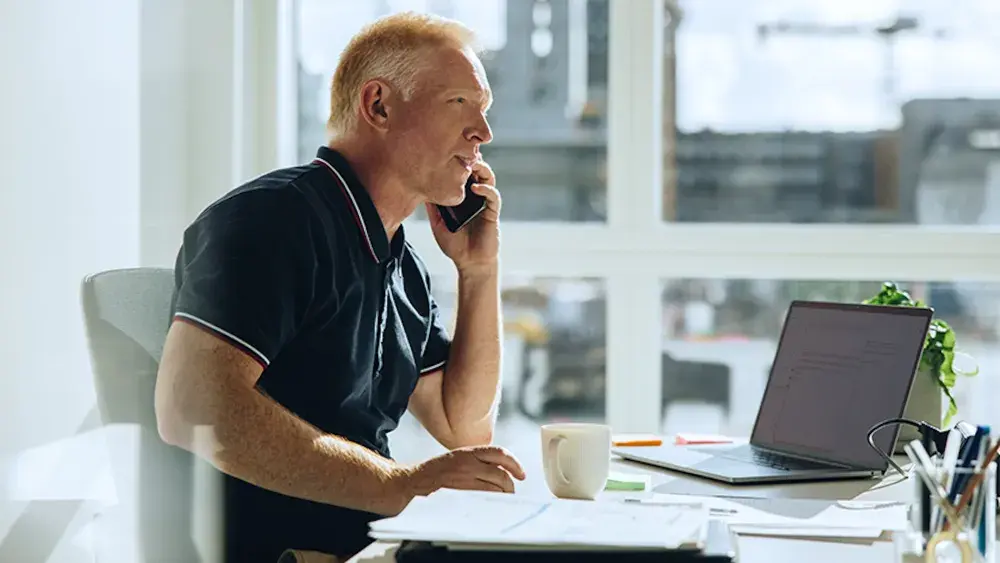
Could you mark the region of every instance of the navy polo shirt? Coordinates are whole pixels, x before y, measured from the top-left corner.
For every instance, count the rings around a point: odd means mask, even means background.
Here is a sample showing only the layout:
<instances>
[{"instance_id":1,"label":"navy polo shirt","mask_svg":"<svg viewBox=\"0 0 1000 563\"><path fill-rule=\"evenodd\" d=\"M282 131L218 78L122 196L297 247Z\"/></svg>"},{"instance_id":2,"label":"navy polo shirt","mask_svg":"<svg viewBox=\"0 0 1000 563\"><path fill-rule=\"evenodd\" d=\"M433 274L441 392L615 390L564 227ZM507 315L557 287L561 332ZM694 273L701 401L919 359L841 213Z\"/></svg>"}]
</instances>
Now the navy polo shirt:
<instances>
[{"instance_id":1,"label":"navy polo shirt","mask_svg":"<svg viewBox=\"0 0 1000 563\"><path fill-rule=\"evenodd\" d=\"M173 319L201 327L244 351L264 368L258 387L265 394L320 430L344 437L389 457L387 434L396 427L420 376L443 368L448 356L450 341L432 294L426 267L406 240L401 226L390 242L373 202L348 163L339 153L321 146L314 161L305 165L273 171L231 191L206 209L185 232L175 269L176 280ZM367 525L374 515L281 495L226 476L227 553L247 561L278 559L272 551L292 547L347 555L368 544Z\"/></svg>"}]
</instances>

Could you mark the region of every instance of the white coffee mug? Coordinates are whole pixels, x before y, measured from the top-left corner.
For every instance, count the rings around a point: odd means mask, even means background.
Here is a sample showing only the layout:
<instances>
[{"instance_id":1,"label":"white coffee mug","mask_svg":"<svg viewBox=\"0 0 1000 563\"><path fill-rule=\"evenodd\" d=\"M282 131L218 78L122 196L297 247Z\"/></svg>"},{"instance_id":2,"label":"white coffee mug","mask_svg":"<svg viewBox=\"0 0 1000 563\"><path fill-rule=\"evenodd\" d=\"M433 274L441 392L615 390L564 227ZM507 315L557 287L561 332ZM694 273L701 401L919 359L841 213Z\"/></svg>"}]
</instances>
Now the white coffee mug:
<instances>
[{"instance_id":1,"label":"white coffee mug","mask_svg":"<svg viewBox=\"0 0 1000 563\"><path fill-rule=\"evenodd\" d=\"M593 499L605 488L610 468L611 429L608 425L583 423L562 423L545 425L541 429L541 439L544 473L548 487L555 496L562 498L585 499Z\"/></svg>"}]
</instances>

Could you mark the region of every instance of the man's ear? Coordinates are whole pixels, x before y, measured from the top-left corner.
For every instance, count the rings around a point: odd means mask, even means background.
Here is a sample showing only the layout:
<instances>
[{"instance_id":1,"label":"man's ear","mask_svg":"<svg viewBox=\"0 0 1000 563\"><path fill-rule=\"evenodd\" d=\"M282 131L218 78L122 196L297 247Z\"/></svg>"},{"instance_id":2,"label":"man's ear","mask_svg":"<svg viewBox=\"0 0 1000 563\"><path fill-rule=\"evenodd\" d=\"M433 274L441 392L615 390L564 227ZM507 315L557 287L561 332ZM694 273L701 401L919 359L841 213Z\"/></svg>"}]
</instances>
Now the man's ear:
<instances>
[{"instance_id":1,"label":"man's ear","mask_svg":"<svg viewBox=\"0 0 1000 563\"><path fill-rule=\"evenodd\" d=\"M360 109L362 117L369 125L378 130L385 130L388 126L389 111L388 102L392 94L388 85L379 80L370 80L362 87Z\"/></svg>"}]
</instances>

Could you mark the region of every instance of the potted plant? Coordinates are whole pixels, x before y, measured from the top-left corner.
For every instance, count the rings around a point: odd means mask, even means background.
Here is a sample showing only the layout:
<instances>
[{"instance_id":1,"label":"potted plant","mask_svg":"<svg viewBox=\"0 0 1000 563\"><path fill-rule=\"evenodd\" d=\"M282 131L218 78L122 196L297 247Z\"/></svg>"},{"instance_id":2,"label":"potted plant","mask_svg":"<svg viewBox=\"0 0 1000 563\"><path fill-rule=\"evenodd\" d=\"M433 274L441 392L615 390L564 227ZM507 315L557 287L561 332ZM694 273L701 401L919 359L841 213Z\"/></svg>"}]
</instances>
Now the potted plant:
<instances>
[{"instance_id":1,"label":"potted plant","mask_svg":"<svg viewBox=\"0 0 1000 563\"><path fill-rule=\"evenodd\" d=\"M925 421L935 426L945 428L957 412L957 407L952 391L956 383L958 375L973 376L978 373L978 366L971 372L956 370L954 362L956 354L956 337L954 330L942 319L933 319L926 336L918 371L912 387L903 416L912 420ZM913 307L925 307L924 303L918 300L913 300L907 291L900 289L895 283L885 282L878 294L864 301L867 304L871 304ZM913 428L905 426L900 429L899 446L918 436ZM946 413L942 416L943 396L948 399L948 408Z\"/></svg>"}]
</instances>

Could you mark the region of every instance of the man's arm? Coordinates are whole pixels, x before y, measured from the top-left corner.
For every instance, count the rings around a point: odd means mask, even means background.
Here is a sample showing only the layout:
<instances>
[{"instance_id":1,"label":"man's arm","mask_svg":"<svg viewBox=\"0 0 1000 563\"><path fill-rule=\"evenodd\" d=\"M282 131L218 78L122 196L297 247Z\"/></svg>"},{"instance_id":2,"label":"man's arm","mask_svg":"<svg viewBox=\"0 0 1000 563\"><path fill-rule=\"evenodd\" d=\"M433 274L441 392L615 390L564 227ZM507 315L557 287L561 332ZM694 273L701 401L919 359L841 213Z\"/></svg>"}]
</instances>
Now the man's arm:
<instances>
[{"instance_id":1,"label":"man's arm","mask_svg":"<svg viewBox=\"0 0 1000 563\"><path fill-rule=\"evenodd\" d=\"M256 390L255 385L262 371L261 366L244 352L201 329L182 322L174 322L167 337L155 388L155 408L160 435L165 441L202 457L226 473L261 487L291 496L387 515L400 512L412 497L405 482L408 470L355 443L320 431ZM207 428L209 439L195 439L195 427Z\"/></svg>"},{"instance_id":2,"label":"man's arm","mask_svg":"<svg viewBox=\"0 0 1000 563\"><path fill-rule=\"evenodd\" d=\"M489 268L471 272L459 272L457 322L446 368L421 377L408 405L412 413L442 445L449 449L467 446L489 444L492 439L499 397L501 362L501 322L498 268Z\"/></svg>"}]
</instances>

